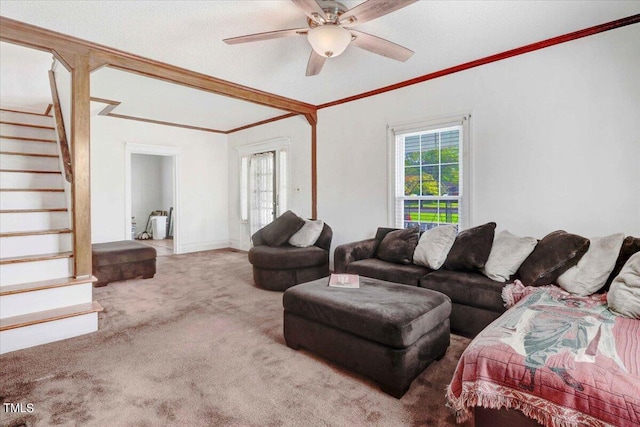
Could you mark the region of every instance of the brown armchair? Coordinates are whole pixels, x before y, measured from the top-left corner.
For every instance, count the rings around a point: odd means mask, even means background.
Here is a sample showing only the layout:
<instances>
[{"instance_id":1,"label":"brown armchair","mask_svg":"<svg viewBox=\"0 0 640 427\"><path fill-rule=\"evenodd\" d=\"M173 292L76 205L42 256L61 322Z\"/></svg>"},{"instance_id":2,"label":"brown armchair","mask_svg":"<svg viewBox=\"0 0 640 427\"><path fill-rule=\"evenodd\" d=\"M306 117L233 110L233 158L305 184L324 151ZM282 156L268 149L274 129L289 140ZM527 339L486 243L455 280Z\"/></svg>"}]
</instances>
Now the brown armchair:
<instances>
[{"instance_id":1,"label":"brown armchair","mask_svg":"<svg viewBox=\"0 0 640 427\"><path fill-rule=\"evenodd\" d=\"M314 280L329 275L329 254L333 233L330 226L324 224L322 231L314 245L306 247L294 247L285 242L278 246L269 246L263 237L263 229L257 231L252 237L253 247L249 250L248 257L253 267L253 276L256 286L268 290L283 291L297 284Z\"/></svg>"}]
</instances>

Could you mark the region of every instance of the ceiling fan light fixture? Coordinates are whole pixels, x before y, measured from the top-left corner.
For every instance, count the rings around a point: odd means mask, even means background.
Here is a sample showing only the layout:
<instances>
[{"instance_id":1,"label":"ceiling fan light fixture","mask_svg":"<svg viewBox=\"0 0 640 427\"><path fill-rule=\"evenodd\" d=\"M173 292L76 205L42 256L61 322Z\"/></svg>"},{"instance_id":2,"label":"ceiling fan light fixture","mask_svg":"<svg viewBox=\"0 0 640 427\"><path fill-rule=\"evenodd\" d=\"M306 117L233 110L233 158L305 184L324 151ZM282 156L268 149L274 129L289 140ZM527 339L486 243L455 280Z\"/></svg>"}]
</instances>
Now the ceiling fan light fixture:
<instances>
[{"instance_id":1,"label":"ceiling fan light fixture","mask_svg":"<svg viewBox=\"0 0 640 427\"><path fill-rule=\"evenodd\" d=\"M316 53L325 57L334 57L339 55L344 52L344 51L351 41L352 37L349 31L337 25L331 24L326 24L314 28L309 31L307 36L309 42Z\"/></svg>"}]
</instances>

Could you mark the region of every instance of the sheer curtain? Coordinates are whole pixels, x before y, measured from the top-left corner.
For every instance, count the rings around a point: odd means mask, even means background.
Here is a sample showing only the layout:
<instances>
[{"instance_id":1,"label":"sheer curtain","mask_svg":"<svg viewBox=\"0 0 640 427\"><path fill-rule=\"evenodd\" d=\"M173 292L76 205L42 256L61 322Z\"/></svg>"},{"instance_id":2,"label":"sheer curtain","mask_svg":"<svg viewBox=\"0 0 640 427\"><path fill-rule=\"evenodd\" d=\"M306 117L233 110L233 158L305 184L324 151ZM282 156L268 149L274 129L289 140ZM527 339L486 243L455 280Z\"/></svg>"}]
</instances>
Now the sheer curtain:
<instances>
[{"instance_id":1,"label":"sheer curtain","mask_svg":"<svg viewBox=\"0 0 640 427\"><path fill-rule=\"evenodd\" d=\"M275 152L271 151L270 152L260 153L252 155L249 162L249 213L250 231L251 235L261 228L273 221L275 209Z\"/></svg>"}]
</instances>

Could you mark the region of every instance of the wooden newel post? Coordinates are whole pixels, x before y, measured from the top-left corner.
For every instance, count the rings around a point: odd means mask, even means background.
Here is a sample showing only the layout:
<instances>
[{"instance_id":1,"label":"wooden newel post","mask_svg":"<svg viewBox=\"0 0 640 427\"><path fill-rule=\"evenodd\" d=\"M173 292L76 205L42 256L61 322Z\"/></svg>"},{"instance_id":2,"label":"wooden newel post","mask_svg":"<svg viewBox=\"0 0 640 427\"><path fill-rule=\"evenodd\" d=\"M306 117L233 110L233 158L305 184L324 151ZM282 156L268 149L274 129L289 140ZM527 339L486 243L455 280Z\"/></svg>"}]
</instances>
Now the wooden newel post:
<instances>
[{"instance_id":1,"label":"wooden newel post","mask_svg":"<svg viewBox=\"0 0 640 427\"><path fill-rule=\"evenodd\" d=\"M74 277L81 278L90 277L92 273L91 240L91 212L90 189L90 68L88 55L76 54L72 65L71 78L72 105L71 114L71 150L74 179L72 185L72 194L74 250Z\"/></svg>"}]
</instances>

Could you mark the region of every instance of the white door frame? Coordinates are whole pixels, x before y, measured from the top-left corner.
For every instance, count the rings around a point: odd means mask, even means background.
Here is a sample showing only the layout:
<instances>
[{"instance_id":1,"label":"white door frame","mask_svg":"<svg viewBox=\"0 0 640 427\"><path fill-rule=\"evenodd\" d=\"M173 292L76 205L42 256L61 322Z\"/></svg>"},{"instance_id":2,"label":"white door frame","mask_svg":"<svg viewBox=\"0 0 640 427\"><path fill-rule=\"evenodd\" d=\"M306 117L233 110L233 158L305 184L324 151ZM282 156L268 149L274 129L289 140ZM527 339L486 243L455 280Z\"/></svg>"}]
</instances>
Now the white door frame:
<instances>
[{"instance_id":1,"label":"white door frame","mask_svg":"<svg viewBox=\"0 0 640 427\"><path fill-rule=\"evenodd\" d=\"M141 154L165 156L172 157L173 169L172 179L173 183L173 199L175 207L173 213L173 253L176 254L182 253L181 243L180 224L181 211L179 178L180 152L180 148L163 146L130 143L126 143L125 152L125 229L124 231L125 239L129 238L131 231L132 193L131 188L132 184L131 179L131 164L132 154Z\"/></svg>"}]
</instances>

